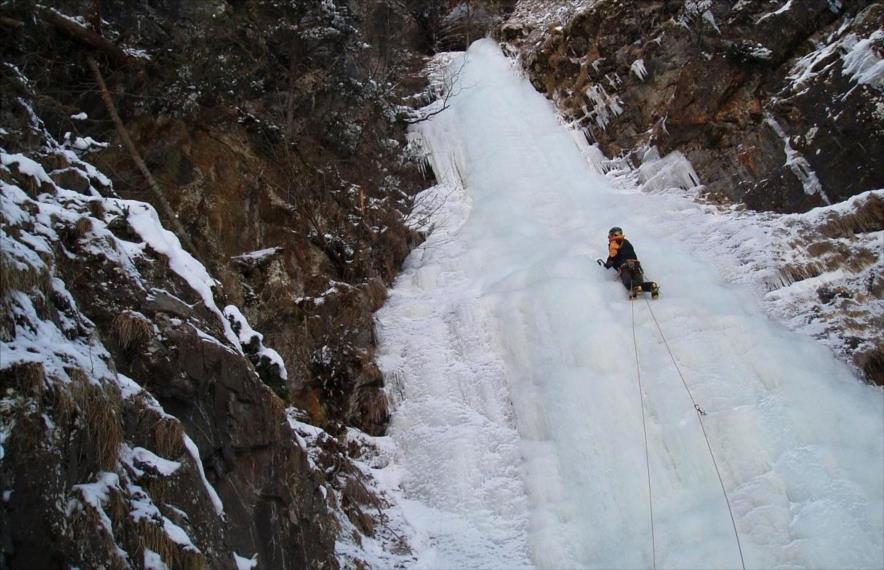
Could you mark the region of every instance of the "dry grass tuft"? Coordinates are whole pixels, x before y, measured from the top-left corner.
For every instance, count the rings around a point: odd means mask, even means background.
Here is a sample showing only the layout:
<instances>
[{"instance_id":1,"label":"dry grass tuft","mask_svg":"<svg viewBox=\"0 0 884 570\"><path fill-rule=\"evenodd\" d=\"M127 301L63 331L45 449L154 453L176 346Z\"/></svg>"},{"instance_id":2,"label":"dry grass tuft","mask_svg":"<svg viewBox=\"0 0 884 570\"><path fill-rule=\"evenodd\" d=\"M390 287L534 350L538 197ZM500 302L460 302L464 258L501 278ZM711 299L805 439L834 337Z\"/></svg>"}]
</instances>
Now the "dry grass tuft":
<instances>
[{"instance_id":1,"label":"dry grass tuft","mask_svg":"<svg viewBox=\"0 0 884 570\"><path fill-rule=\"evenodd\" d=\"M14 262L0 251L0 298L4 297L9 293L16 290L26 292L28 292L35 288L48 295L51 290L51 277L48 272L37 270L29 266L24 271Z\"/></svg>"},{"instance_id":2,"label":"dry grass tuft","mask_svg":"<svg viewBox=\"0 0 884 570\"><path fill-rule=\"evenodd\" d=\"M152 337L152 328L150 322L143 316L133 311L126 310L122 312L113 319L112 327L117 339L119 346L124 350L141 345Z\"/></svg>"},{"instance_id":3,"label":"dry grass tuft","mask_svg":"<svg viewBox=\"0 0 884 570\"><path fill-rule=\"evenodd\" d=\"M75 234L77 238L81 238L87 235L93 230L93 226L91 220L87 217L81 217L75 222L74 226Z\"/></svg>"},{"instance_id":4,"label":"dry grass tuft","mask_svg":"<svg viewBox=\"0 0 884 570\"><path fill-rule=\"evenodd\" d=\"M26 398L19 401L15 408L11 411L14 428L4 445L6 452L6 461L11 461L12 465L28 463L33 458L41 455L48 436L45 423L42 416L43 408L40 401L33 398Z\"/></svg>"},{"instance_id":5,"label":"dry grass tuft","mask_svg":"<svg viewBox=\"0 0 884 570\"><path fill-rule=\"evenodd\" d=\"M859 205L854 212L844 215L832 215L825 223L820 226L820 230L826 235L833 238L850 237L856 234L879 231L884 229L884 200L876 195L871 195Z\"/></svg>"},{"instance_id":6,"label":"dry grass tuft","mask_svg":"<svg viewBox=\"0 0 884 570\"><path fill-rule=\"evenodd\" d=\"M106 567L110 570L124 570L130 567L120 555L113 535L107 532L97 509L82 501L82 508L74 511L70 524L72 529L92 529L90 539L90 546L94 546L93 541L99 541L103 550L108 557ZM110 519L112 527L117 527L125 522L126 511L123 500L116 491L111 491L109 501L110 512L103 509ZM123 515L117 518L118 511ZM117 505L122 507L122 511Z\"/></svg>"},{"instance_id":7,"label":"dry grass tuft","mask_svg":"<svg viewBox=\"0 0 884 570\"><path fill-rule=\"evenodd\" d=\"M377 501L375 497L361 482L354 478L349 478L342 492L342 503L343 509L352 523L365 535L370 537L375 535L375 519L367 513L360 507L365 506L376 505Z\"/></svg>"},{"instance_id":8,"label":"dry grass tuft","mask_svg":"<svg viewBox=\"0 0 884 570\"><path fill-rule=\"evenodd\" d=\"M278 438L285 437L289 432L285 402L271 390L268 390L269 394L266 398L270 409L269 416L274 429L274 435Z\"/></svg>"},{"instance_id":9,"label":"dry grass tuft","mask_svg":"<svg viewBox=\"0 0 884 570\"><path fill-rule=\"evenodd\" d=\"M32 396L41 400L46 390L45 369L41 363L23 363L14 366L14 373L16 388L22 393L28 396Z\"/></svg>"},{"instance_id":10,"label":"dry grass tuft","mask_svg":"<svg viewBox=\"0 0 884 570\"><path fill-rule=\"evenodd\" d=\"M88 206L91 215L96 218L103 221L106 215L106 211L103 200L99 199L89 201Z\"/></svg>"},{"instance_id":11,"label":"dry grass tuft","mask_svg":"<svg viewBox=\"0 0 884 570\"><path fill-rule=\"evenodd\" d=\"M153 431L156 444L156 451L160 456L170 458L179 456L183 450L183 441L184 431L182 425L177 421L171 418L161 418L154 426Z\"/></svg>"},{"instance_id":12,"label":"dry grass tuft","mask_svg":"<svg viewBox=\"0 0 884 570\"><path fill-rule=\"evenodd\" d=\"M123 440L122 411L122 401L118 390L113 386L93 383L85 372L80 369L71 369L67 371L71 379L70 390L77 411L83 415L88 435L96 454L96 462L99 469L110 471L114 470L118 462L120 446Z\"/></svg>"},{"instance_id":13,"label":"dry grass tuft","mask_svg":"<svg viewBox=\"0 0 884 570\"><path fill-rule=\"evenodd\" d=\"M789 284L799 282L811 278L819 276L825 269L814 263L808 263L806 264L787 264L779 269L780 276L784 283Z\"/></svg>"},{"instance_id":14,"label":"dry grass tuft","mask_svg":"<svg viewBox=\"0 0 884 570\"><path fill-rule=\"evenodd\" d=\"M854 360L855 364L862 369L867 379L872 383L880 386L884 386L884 344L875 348L855 355Z\"/></svg>"},{"instance_id":15,"label":"dry grass tuft","mask_svg":"<svg viewBox=\"0 0 884 570\"><path fill-rule=\"evenodd\" d=\"M64 426L68 426L77 414L77 405L63 382L53 382L51 391L52 399L53 418L58 425Z\"/></svg>"},{"instance_id":16,"label":"dry grass tuft","mask_svg":"<svg viewBox=\"0 0 884 570\"><path fill-rule=\"evenodd\" d=\"M140 482L147 492L147 493L155 503L166 503L169 499L172 484L167 477L159 477L157 478L148 478Z\"/></svg>"},{"instance_id":17,"label":"dry grass tuft","mask_svg":"<svg viewBox=\"0 0 884 570\"><path fill-rule=\"evenodd\" d=\"M184 549L170 539L163 528L143 519L138 525L138 534L141 547L149 549L157 553L170 568L185 570L206 570L208 566L203 554L197 551Z\"/></svg>"}]
</instances>

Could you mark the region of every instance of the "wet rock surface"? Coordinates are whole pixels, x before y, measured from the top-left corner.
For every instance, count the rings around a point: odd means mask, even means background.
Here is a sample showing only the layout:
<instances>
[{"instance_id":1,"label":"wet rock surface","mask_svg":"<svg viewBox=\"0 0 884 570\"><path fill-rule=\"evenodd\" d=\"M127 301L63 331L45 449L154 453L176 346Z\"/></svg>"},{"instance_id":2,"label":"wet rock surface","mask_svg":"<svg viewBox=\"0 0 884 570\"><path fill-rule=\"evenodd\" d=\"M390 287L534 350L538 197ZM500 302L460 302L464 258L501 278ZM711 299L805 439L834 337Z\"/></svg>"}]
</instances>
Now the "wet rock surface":
<instances>
[{"instance_id":1,"label":"wet rock surface","mask_svg":"<svg viewBox=\"0 0 884 570\"><path fill-rule=\"evenodd\" d=\"M560 3L559 9L544 8L559 17L548 20L533 18L531 12L545 9L525 1L499 32L500 39L520 56L532 82L560 105L570 118L577 121L608 156L626 155L639 165L645 148L656 145L662 155L678 150L690 160L710 198L745 203L755 209L797 213L884 186L884 173L880 161L869 159L882 153L882 83L868 71L881 57L882 4L863 2L845 4L820 0L784 2L653 2L640 4L606 1Z\"/></svg>"}]
</instances>

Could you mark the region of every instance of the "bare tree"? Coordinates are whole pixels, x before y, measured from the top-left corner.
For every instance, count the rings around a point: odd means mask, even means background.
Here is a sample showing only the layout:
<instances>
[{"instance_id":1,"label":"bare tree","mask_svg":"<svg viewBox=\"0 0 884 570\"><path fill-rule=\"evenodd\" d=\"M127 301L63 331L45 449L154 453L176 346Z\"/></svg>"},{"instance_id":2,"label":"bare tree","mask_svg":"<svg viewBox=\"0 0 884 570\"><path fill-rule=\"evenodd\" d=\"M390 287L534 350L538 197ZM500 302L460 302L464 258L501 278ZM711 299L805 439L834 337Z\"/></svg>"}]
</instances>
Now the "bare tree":
<instances>
[{"instance_id":1,"label":"bare tree","mask_svg":"<svg viewBox=\"0 0 884 570\"><path fill-rule=\"evenodd\" d=\"M435 102L437 107L429 111L424 111L418 110L415 117L406 118L405 123L411 125L426 121L448 109L451 97L459 93L465 88L459 85L460 77L469 57L465 53L462 57L456 70L451 73L446 73L443 78L441 85L436 87L435 92L440 96Z\"/></svg>"}]
</instances>

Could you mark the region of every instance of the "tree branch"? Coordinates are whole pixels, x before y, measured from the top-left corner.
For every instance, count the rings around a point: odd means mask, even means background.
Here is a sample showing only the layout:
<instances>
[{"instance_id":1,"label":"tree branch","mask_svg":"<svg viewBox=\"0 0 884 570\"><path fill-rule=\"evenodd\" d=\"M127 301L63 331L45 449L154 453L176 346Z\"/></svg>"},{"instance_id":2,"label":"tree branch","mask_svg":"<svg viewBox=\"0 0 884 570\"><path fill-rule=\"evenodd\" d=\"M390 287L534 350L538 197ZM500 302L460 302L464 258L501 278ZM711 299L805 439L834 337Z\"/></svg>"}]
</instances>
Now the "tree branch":
<instances>
[{"instance_id":1,"label":"tree branch","mask_svg":"<svg viewBox=\"0 0 884 570\"><path fill-rule=\"evenodd\" d=\"M197 251L188 234L162 192L161 188L152 175L141 156L117 112L98 65L94 58L88 56L87 62L99 87L101 98L115 126L118 133L136 166L148 183L150 189L158 205L182 242L192 254L196 255Z\"/></svg>"}]
</instances>

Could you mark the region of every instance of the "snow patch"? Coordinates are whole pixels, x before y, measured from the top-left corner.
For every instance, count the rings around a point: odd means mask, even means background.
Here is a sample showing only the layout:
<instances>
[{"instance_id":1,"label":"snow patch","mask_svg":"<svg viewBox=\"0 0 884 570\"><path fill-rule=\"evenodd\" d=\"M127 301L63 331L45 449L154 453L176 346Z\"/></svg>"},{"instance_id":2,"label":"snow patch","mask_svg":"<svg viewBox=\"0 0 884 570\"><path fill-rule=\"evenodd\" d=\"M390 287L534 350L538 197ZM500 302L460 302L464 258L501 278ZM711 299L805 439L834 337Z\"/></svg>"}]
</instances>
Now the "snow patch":
<instances>
[{"instance_id":1,"label":"snow patch","mask_svg":"<svg viewBox=\"0 0 884 570\"><path fill-rule=\"evenodd\" d=\"M258 553L254 554L252 557L248 558L241 556L234 552L233 555L237 570L251 570L258 567Z\"/></svg>"},{"instance_id":2,"label":"snow patch","mask_svg":"<svg viewBox=\"0 0 884 570\"><path fill-rule=\"evenodd\" d=\"M200 456L198 448L191 438L184 433L183 438L185 446L191 457L197 469L205 489L214 507L216 514L220 517L224 518L224 507L219 495L206 478L202 462Z\"/></svg>"},{"instance_id":3,"label":"snow patch","mask_svg":"<svg viewBox=\"0 0 884 570\"><path fill-rule=\"evenodd\" d=\"M131 448L124 445L121 455L121 460L131 468L141 474L143 474L143 470L138 465L150 468L163 476L169 476L175 473L181 466L180 462L165 459L144 448L140 447Z\"/></svg>"},{"instance_id":4,"label":"snow patch","mask_svg":"<svg viewBox=\"0 0 884 570\"><path fill-rule=\"evenodd\" d=\"M155 210L150 204L128 200L122 200L117 202L129 212L128 221L132 228L156 251L168 257L170 268L187 282L201 297L206 307L219 317L226 337L236 349L241 352L238 340L229 323L217 306L214 300L213 288L221 285L211 277L205 267L181 246L180 241L174 233L164 229Z\"/></svg>"},{"instance_id":5,"label":"snow patch","mask_svg":"<svg viewBox=\"0 0 884 570\"><path fill-rule=\"evenodd\" d=\"M277 368L279 376L284 380L287 380L287 370L281 356L278 352L263 345L263 335L253 330L245 317L237 307L232 304L224 308L224 314L234 331L237 332L240 345L245 352L251 354L256 354L266 359Z\"/></svg>"},{"instance_id":6,"label":"snow patch","mask_svg":"<svg viewBox=\"0 0 884 570\"><path fill-rule=\"evenodd\" d=\"M22 174L33 178L39 182L47 184L54 188L54 183L39 163L19 153L14 154L10 154L0 151L0 163L5 167L15 165L17 170Z\"/></svg>"},{"instance_id":7,"label":"snow patch","mask_svg":"<svg viewBox=\"0 0 884 570\"><path fill-rule=\"evenodd\" d=\"M145 570L169 570L168 566L163 562L161 556L157 553L145 547L144 549L144 566Z\"/></svg>"},{"instance_id":8,"label":"snow patch","mask_svg":"<svg viewBox=\"0 0 884 570\"><path fill-rule=\"evenodd\" d=\"M787 0L780 8L774 11L766 13L758 18L755 23L758 24L769 18L782 14L786 13L792 9L792 4L793 0Z\"/></svg>"},{"instance_id":9,"label":"snow patch","mask_svg":"<svg viewBox=\"0 0 884 570\"><path fill-rule=\"evenodd\" d=\"M110 536L113 536L113 527L110 519L104 510L104 506L110 499L110 493L113 491L120 491L118 474L109 472L99 472L98 479L95 483L81 484L74 485L72 489L80 495L82 502L92 507L99 517L100 522ZM67 510L68 516L72 515L75 509L83 507L78 500L74 499L69 504Z\"/></svg>"}]
</instances>

